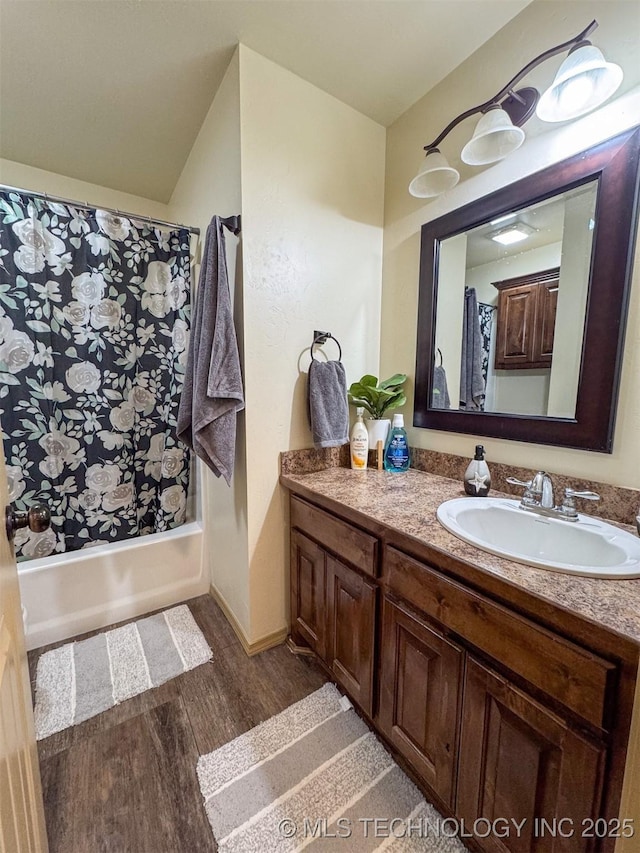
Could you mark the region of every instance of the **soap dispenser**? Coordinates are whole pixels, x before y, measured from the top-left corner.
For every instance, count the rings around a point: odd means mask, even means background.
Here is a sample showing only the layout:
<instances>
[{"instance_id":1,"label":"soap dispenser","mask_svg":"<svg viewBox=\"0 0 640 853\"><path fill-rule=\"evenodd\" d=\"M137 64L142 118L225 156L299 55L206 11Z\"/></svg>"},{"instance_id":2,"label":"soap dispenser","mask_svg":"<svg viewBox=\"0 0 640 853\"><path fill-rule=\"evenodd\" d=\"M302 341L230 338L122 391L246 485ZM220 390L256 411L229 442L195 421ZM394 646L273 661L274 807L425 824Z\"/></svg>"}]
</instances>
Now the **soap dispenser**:
<instances>
[{"instance_id":1,"label":"soap dispenser","mask_svg":"<svg viewBox=\"0 0 640 853\"><path fill-rule=\"evenodd\" d=\"M475 448L475 454L473 458L470 462L465 472L464 479L464 487L466 494L477 497L483 497L487 495L490 489L491 483L491 478L488 466L484 458L484 447L478 444Z\"/></svg>"}]
</instances>

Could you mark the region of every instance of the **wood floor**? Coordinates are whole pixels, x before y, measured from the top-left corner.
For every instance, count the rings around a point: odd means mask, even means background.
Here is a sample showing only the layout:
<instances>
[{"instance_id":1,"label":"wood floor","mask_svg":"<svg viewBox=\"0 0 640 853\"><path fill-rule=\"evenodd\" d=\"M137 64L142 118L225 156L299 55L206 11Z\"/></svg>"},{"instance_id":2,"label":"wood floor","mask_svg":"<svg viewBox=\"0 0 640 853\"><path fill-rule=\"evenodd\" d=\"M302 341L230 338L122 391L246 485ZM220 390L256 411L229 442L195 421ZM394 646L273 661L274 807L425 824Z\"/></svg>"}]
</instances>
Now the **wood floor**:
<instances>
[{"instance_id":1,"label":"wood floor","mask_svg":"<svg viewBox=\"0 0 640 853\"><path fill-rule=\"evenodd\" d=\"M319 688L327 679L318 665L311 658L297 658L283 645L249 659L224 616L209 595L186 602L213 650L213 660L84 722L38 742L50 853L206 853L217 849L204 811L195 771L197 759ZM29 660L33 690L38 656L61 642L29 653Z\"/></svg>"}]
</instances>

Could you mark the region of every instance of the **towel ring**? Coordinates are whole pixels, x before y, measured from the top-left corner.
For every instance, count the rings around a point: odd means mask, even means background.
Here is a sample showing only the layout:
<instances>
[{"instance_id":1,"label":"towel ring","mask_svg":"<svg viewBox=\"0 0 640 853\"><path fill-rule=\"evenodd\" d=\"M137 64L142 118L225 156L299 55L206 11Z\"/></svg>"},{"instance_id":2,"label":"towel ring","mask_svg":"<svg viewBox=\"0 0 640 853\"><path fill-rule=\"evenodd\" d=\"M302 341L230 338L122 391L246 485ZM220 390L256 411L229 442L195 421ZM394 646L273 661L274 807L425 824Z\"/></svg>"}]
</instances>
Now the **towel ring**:
<instances>
[{"instance_id":1,"label":"towel ring","mask_svg":"<svg viewBox=\"0 0 640 853\"><path fill-rule=\"evenodd\" d=\"M310 347L311 361L315 360L314 353L314 347L317 345L323 345L328 339L332 339L336 343L339 352L338 361L341 362L342 356L342 350L339 342L330 332L324 332L314 331L314 338Z\"/></svg>"}]
</instances>

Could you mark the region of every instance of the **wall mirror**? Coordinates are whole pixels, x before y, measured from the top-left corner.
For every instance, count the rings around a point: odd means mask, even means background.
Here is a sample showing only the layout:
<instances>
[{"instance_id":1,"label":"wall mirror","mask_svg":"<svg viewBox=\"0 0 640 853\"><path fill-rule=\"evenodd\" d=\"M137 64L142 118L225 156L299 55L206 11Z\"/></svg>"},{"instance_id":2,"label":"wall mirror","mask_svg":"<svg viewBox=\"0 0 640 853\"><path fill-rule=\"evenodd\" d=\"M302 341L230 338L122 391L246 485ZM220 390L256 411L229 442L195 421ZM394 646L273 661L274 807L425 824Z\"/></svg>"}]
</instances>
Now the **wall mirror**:
<instances>
[{"instance_id":1,"label":"wall mirror","mask_svg":"<svg viewBox=\"0 0 640 853\"><path fill-rule=\"evenodd\" d=\"M422 226L414 426L606 452L611 452L637 222L640 128L633 129Z\"/></svg>"}]
</instances>

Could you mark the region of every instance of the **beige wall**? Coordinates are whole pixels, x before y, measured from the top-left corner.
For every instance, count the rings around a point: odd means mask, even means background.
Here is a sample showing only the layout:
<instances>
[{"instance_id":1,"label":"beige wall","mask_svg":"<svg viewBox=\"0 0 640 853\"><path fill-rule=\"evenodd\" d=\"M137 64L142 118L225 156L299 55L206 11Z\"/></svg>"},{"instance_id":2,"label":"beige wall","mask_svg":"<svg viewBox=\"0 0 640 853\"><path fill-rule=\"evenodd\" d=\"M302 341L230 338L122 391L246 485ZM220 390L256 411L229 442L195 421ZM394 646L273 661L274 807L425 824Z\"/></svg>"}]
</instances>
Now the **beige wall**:
<instances>
[{"instance_id":1,"label":"beige wall","mask_svg":"<svg viewBox=\"0 0 640 853\"><path fill-rule=\"evenodd\" d=\"M244 46L240 46L240 79L244 269L245 355L249 549L251 600L251 640L256 640L284 627L287 620L287 544L285 496L278 486L278 452L312 445L306 412L306 372L309 362L309 348L314 328L332 332L341 343L348 382L378 369L379 347L385 128ZM324 349L332 359L336 352L329 341Z\"/></svg>"},{"instance_id":2,"label":"beige wall","mask_svg":"<svg viewBox=\"0 0 640 853\"><path fill-rule=\"evenodd\" d=\"M640 116L640 68L636 58L638 7L633 3L535 1L389 128L387 143L381 349L381 372L415 374L415 330L421 225L636 124ZM522 63L564 38L578 33L595 16L601 25L592 38L610 60L619 62L625 69L625 82L616 99L588 116L561 126L545 125L534 117L526 126L527 139L521 148L504 161L478 171L460 164L457 154L473 129L473 119L466 120L442 145L442 151L462 174L458 186L433 201L411 198L406 187L419 166L422 145L434 138L453 116L498 90ZM637 380L640 369L640 253L636 252L613 455L483 438L488 459L516 465L534 466L578 477L586 477L628 487L640 487L640 397ZM410 428L410 439L414 445L467 456L473 451L475 436ZM546 88L559 63L547 62L528 79ZM411 414L413 401L409 400L405 411Z\"/></svg>"},{"instance_id":3,"label":"beige wall","mask_svg":"<svg viewBox=\"0 0 640 853\"><path fill-rule=\"evenodd\" d=\"M36 192L44 192L72 200L86 202L91 206L105 206L144 216L156 217L163 220L168 219L168 206L162 203L79 180L33 167L17 162L0 158L0 182L7 185Z\"/></svg>"},{"instance_id":4,"label":"beige wall","mask_svg":"<svg viewBox=\"0 0 640 853\"><path fill-rule=\"evenodd\" d=\"M207 227L213 215L227 216L241 213L239 53L237 49L217 92L172 195L169 205L171 217L200 227L201 234L198 258L202 252ZM247 544L247 485L245 439L245 416L242 412L238 417L234 476L230 489L222 478L217 478L202 463L198 463L198 478L201 488L205 535L205 560L213 587L226 604L247 636L250 630L248 549ZM238 335L241 361L243 357L242 279L239 240L229 232L225 232L230 287L233 296L235 325Z\"/></svg>"}]
</instances>

